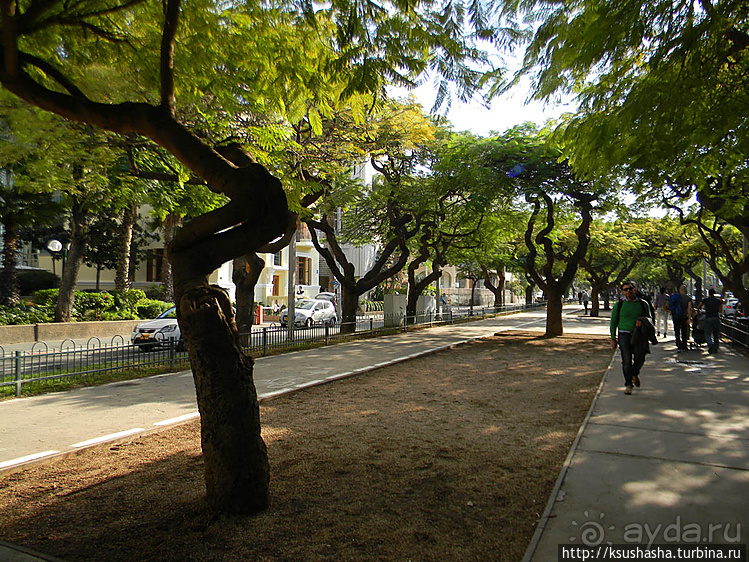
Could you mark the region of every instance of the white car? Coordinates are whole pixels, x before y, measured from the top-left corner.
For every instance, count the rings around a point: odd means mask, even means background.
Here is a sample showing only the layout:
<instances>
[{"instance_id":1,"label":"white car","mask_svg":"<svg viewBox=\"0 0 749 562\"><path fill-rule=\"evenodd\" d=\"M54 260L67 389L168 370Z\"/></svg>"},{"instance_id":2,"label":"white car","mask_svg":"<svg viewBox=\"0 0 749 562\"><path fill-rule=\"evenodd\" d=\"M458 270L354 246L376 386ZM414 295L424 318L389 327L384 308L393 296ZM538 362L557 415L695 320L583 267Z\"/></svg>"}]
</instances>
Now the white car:
<instances>
[{"instance_id":1,"label":"white car","mask_svg":"<svg viewBox=\"0 0 749 562\"><path fill-rule=\"evenodd\" d=\"M723 315L726 317L736 317L737 315L740 304L739 303L739 299L735 297L730 297L725 300L723 308Z\"/></svg>"},{"instance_id":2,"label":"white car","mask_svg":"<svg viewBox=\"0 0 749 562\"><path fill-rule=\"evenodd\" d=\"M170 339L174 339L178 350L184 350L184 343L181 337L181 332L177 320L175 307L171 307L161 314L155 319L138 324L134 329L131 335L131 343L138 346L143 351L161 347L168 347Z\"/></svg>"},{"instance_id":3,"label":"white car","mask_svg":"<svg viewBox=\"0 0 749 562\"><path fill-rule=\"evenodd\" d=\"M311 327L316 324L332 325L338 322L338 318L333 303L327 300L308 300L306 299L295 302L295 319L294 324L297 326ZM283 327L288 326L288 308L280 314L280 322Z\"/></svg>"}]
</instances>

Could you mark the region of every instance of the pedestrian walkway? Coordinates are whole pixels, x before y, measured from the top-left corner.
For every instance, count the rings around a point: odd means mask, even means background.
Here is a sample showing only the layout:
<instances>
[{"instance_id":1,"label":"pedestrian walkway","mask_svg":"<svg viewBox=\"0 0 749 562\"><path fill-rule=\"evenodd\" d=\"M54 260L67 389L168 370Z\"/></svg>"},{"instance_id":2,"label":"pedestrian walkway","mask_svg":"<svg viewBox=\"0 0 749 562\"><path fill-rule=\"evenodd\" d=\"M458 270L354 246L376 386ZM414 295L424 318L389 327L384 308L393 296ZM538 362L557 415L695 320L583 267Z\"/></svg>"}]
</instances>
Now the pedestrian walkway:
<instances>
[{"instance_id":1,"label":"pedestrian walkway","mask_svg":"<svg viewBox=\"0 0 749 562\"><path fill-rule=\"evenodd\" d=\"M717 355L708 355L705 348L679 352L672 337L652 348L641 375L642 385L632 396L624 395L619 352L615 355L586 421L580 431L524 560L542 562L560 559L560 547L649 544L746 544L749 537L749 365L749 357L723 344Z\"/></svg>"}]
</instances>

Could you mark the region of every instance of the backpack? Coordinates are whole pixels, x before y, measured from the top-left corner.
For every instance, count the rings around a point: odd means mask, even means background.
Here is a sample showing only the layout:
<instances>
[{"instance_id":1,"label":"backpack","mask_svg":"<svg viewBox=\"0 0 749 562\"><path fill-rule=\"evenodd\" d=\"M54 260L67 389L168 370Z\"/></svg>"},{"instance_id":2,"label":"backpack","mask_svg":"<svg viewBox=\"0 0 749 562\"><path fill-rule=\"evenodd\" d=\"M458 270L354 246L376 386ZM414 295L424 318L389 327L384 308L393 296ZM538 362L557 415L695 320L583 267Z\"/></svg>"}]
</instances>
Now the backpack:
<instances>
[{"instance_id":1,"label":"backpack","mask_svg":"<svg viewBox=\"0 0 749 562\"><path fill-rule=\"evenodd\" d=\"M675 293L670 296L668 303L669 309L674 317L679 318L684 317L683 300L680 293Z\"/></svg>"}]
</instances>

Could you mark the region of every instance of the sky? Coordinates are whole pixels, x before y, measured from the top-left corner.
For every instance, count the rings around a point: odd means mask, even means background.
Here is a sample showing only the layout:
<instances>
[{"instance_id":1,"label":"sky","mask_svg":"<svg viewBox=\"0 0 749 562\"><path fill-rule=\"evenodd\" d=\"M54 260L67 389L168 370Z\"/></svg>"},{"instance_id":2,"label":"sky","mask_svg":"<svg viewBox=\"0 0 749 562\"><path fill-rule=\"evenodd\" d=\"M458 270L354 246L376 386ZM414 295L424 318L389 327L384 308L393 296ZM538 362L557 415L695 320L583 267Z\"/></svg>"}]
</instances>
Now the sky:
<instances>
[{"instance_id":1,"label":"sky","mask_svg":"<svg viewBox=\"0 0 749 562\"><path fill-rule=\"evenodd\" d=\"M542 126L548 119L560 117L563 113L575 111L574 105L570 102L555 104L536 101L527 102L529 87L522 83L494 101L488 109L479 98L466 105L455 98L446 118L452 123L454 131L468 131L481 136L489 136L493 131L501 133L509 128L530 121ZM394 92L397 97L412 94L427 112L431 110L436 96L436 88L429 82L409 92L403 88Z\"/></svg>"}]
</instances>

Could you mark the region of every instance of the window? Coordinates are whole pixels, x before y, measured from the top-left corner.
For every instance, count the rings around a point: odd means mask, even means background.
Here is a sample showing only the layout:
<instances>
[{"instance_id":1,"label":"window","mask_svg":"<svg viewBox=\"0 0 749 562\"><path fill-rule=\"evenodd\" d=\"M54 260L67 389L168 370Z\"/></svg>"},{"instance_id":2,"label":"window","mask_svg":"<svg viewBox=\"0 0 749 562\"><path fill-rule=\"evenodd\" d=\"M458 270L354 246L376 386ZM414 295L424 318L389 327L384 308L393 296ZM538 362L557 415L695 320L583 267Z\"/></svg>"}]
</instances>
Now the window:
<instances>
[{"instance_id":1,"label":"window","mask_svg":"<svg viewBox=\"0 0 749 562\"><path fill-rule=\"evenodd\" d=\"M273 265L276 266L281 266L282 264L282 251L278 251L280 252L275 253L273 259Z\"/></svg>"},{"instance_id":2,"label":"window","mask_svg":"<svg viewBox=\"0 0 749 562\"><path fill-rule=\"evenodd\" d=\"M147 250L147 263L146 280L149 282L159 282L163 281L164 248L159 249L151 249Z\"/></svg>"},{"instance_id":3,"label":"window","mask_svg":"<svg viewBox=\"0 0 749 562\"><path fill-rule=\"evenodd\" d=\"M272 296L280 296L280 280L279 276L273 276L272 285Z\"/></svg>"},{"instance_id":4,"label":"window","mask_svg":"<svg viewBox=\"0 0 749 562\"><path fill-rule=\"evenodd\" d=\"M304 285L311 285L311 258L299 257L297 261L297 268L298 274L299 284Z\"/></svg>"}]
</instances>

